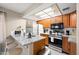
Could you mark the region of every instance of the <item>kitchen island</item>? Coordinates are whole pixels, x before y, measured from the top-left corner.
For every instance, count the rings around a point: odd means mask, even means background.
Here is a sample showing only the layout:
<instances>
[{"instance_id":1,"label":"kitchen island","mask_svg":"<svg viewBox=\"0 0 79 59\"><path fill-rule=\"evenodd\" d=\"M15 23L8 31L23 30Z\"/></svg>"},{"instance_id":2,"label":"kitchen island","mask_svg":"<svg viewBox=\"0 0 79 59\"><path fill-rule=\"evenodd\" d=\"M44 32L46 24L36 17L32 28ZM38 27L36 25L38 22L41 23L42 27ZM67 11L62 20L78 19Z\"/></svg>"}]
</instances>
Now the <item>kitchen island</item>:
<instances>
[{"instance_id":1,"label":"kitchen island","mask_svg":"<svg viewBox=\"0 0 79 59\"><path fill-rule=\"evenodd\" d=\"M14 33L11 33L11 35L20 46L22 46L23 49L26 50L26 49L29 50L26 53L29 55L32 55L33 54L34 55L34 54L37 54L39 51L41 51L43 47L44 48L45 47L45 37L37 35L35 37L32 37L32 38L27 38L25 36L21 36L21 35L16 35ZM25 48L25 49L24 48ZM24 51L25 52L25 51Z\"/></svg>"}]
</instances>

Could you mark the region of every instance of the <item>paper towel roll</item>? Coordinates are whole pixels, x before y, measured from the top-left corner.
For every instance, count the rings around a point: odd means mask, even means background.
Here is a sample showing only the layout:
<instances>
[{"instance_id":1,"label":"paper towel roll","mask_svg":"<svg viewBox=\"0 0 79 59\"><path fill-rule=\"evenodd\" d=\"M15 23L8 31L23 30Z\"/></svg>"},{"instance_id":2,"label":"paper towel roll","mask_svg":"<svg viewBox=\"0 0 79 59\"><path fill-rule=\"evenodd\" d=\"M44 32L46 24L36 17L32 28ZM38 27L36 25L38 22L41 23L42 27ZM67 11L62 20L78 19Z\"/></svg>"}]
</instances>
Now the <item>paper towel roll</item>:
<instances>
[{"instance_id":1,"label":"paper towel roll","mask_svg":"<svg viewBox=\"0 0 79 59\"><path fill-rule=\"evenodd\" d=\"M54 42L54 38L52 36L51 38L51 42Z\"/></svg>"}]
</instances>

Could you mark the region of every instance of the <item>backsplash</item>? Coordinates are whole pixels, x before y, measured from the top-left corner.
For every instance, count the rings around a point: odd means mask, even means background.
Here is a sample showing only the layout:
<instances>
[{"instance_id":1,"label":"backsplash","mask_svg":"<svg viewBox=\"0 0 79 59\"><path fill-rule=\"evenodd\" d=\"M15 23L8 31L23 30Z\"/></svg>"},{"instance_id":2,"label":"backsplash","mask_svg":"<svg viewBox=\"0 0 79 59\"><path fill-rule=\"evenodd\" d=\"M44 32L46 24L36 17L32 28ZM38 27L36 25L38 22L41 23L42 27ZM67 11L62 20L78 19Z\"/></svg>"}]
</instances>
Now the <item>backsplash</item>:
<instances>
[{"instance_id":1,"label":"backsplash","mask_svg":"<svg viewBox=\"0 0 79 59\"><path fill-rule=\"evenodd\" d=\"M64 28L64 34L66 34L67 29L70 33L70 35L75 35L76 37L76 28Z\"/></svg>"},{"instance_id":2,"label":"backsplash","mask_svg":"<svg viewBox=\"0 0 79 59\"><path fill-rule=\"evenodd\" d=\"M44 33L49 33L50 29L51 28L44 28Z\"/></svg>"}]
</instances>

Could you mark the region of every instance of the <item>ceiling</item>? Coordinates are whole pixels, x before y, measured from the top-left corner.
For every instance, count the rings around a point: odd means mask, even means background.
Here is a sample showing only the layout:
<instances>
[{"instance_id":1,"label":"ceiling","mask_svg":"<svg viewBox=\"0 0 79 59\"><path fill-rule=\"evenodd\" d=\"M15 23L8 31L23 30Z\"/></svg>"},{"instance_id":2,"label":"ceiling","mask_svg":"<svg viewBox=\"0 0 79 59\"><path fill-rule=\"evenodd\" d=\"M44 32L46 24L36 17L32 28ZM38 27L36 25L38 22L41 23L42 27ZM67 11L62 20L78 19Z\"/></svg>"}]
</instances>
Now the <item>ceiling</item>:
<instances>
[{"instance_id":1,"label":"ceiling","mask_svg":"<svg viewBox=\"0 0 79 59\"><path fill-rule=\"evenodd\" d=\"M29 8L32 4L33 3L0 3L0 7L5 7L3 8L9 9L16 12L21 13L22 13Z\"/></svg>"},{"instance_id":2,"label":"ceiling","mask_svg":"<svg viewBox=\"0 0 79 59\"><path fill-rule=\"evenodd\" d=\"M29 19L36 20L34 21L41 20L35 16L35 14L45 9L50 7L51 6L55 4L51 3L42 3L44 4L40 4L38 7L31 10L30 13L28 13L24 14L23 18L27 18Z\"/></svg>"},{"instance_id":3,"label":"ceiling","mask_svg":"<svg viewBox=\"0 0 79 59\"><path fill-rule=\"evenodd\" d=\"M56 3L55 6L54 4L51 8L51 6L43 10L42 10L39 12L33 15L36 17L40 19L42 19L54 17L58 15L62 15L61 14L58 8L57 7Z\"/></svg>"},{"instance_id":4,"label":"ceiling","mask_svg":"<svg viewBox=\"0 0 79 59\"><path fill-rule=\"evenodd\" d=\"M50 7L54 8L56 8L52 6L56 4L52 3L0 3L0 7L2 7L16 12L19 13L23 14L23 18L27 18L33 20L37 20L35 21L39 20L41 19L39 19L34 15L37 13L45 9ZM76 4L74 3L57 3L57 5L62 14L67 14L76 10ZM57 13L58 13L58 12L57 11Z\"/></svg>"},{"instance_id":5,"label":"ceiling","mask_svg":"<svg viewBox=\"0 0 79 59\"><path fill-rule=\"evenodd\" d=\"M61 9L62 14L66 14L72 12L76 10L76 3L60 3L58 4L60 11ZM63 11L63 9L65 9L66 8L70 8L68 9Z\"/></svg>"},{"instance_id":6,"label":"ceiling","mask_svg":"<svg viewBox=\"0 0 79 59\"><path fill-rule=\"evenodd\" d=\"M23 17L25 18L32 19L32 20L35 20L37 21L42 19L37 18L35 15L37 13L45 9L50 7L55 8L54 5L57 5L58 6L58 9L57 9L58 11L56 11L56 14L53 14L57 16L60 15L60 14L57 14L60 13L61 10L61 14L67 14L70 13L76 10L76 4L75 3L57 3L57 4L51 4L50 2L48 5L47 3L40 5L39 7L31 11L31 12L24 15ZM56 9L55 10L56 10Z\"/></svg>"}]
</instances>

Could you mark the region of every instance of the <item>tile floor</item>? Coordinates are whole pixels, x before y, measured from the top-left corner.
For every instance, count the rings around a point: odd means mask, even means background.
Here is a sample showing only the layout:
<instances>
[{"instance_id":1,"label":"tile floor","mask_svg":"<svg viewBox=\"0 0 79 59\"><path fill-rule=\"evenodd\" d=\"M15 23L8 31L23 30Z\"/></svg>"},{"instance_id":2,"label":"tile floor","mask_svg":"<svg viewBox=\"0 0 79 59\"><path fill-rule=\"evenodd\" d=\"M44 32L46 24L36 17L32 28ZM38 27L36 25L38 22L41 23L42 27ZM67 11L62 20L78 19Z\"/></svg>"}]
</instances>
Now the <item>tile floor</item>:
<instances>
[{"instance_id":1,"label":"tile floor","mask_svg":"<svg viewBox=\"0 0 79 59\"><path fill-rule=\"evenodd\" d=\"M66 55L68 54L62 53L62 49L58 47L51 45L47 48L50 49L50 54L48 55ZM26 48L25 47L24 52L23 51L21 55L31 55L27 53L29 51L25 49L28 49ZM25 53L25 51L26 51L26 52Z\"/></svg>"},{"instance_id":2,"label":"tile floor","mask_svg":"<svg viewBox=\"0 0 79 59\"><path fill-rule=\"evenodd\" d=\"M68 55L64 53L61 53L57 51L51 49L51 55Z\"/></svg>"},{"instance_id":3,"label":"tile floor","mask_svg":"<svg viewBox=\"0 0 79 59\"><path fill-rule=\"evenodd\" d=\"M62 53L62 48L57 47L52 45L49 45L49 47L51 51L51 55L68 55L64 53Z\"/></svg>"}]
</instances>

